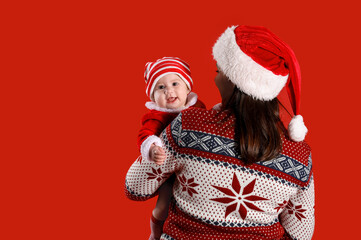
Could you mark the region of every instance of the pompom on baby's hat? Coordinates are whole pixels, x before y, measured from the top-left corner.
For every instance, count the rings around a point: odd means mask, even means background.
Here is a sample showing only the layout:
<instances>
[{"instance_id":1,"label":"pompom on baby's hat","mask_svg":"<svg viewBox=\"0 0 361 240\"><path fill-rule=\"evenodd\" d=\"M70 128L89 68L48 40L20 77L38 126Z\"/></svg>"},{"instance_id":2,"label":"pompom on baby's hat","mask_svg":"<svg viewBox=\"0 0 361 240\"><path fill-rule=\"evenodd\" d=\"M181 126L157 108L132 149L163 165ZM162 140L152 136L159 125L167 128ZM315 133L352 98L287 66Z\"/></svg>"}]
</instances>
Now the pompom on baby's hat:
<instances>
[{"instance_id":1,"label":"pompom on baby's hat","mask_svg":"<svg viewBox=\"0 0 361 240\"><path fill-rule=\"evenodd\" d=\"M152 94L155 86L159 79L164 76L170 74L177 74L185 83L190 90L192 90L193 84L189 65L181 59L176 57L164 57L153 62L146 63L145 68L144 75L146 86L146 94L152 99Z\"/></svg>"},{"instance_id":2,"label":"pompom on baby's hat","mask_svg":"<svg viewBox=\"0 0 361 240\"><path fill-rule=\"evenodd\" d=\"M233 26L228 28L219 38L213 47L213 55L221 71L243 92L259 100L268 101L276 98L282 89L286 87L290 102L295 116L291 121L288 128L289 135L291 139L298 142L304 140L307 130L302 117L299 113L300 102L301 80L300 68L294 53L290 47L273 33L264 27L242 26Z\"/></svg>"}]
</instances>

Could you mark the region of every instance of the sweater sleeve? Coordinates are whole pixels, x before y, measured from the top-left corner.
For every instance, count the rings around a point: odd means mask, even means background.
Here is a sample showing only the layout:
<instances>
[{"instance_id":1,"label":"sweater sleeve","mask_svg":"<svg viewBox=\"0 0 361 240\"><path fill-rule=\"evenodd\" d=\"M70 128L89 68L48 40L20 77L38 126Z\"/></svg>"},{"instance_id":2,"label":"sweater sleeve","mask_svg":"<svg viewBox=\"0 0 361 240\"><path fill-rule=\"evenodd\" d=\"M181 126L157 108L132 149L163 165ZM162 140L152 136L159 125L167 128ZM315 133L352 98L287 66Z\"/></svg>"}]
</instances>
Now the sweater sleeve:
<instances>
[{"instance_id":1,"label":"sweater sleeve","mask_svg":"<svg viewBox=\"0 0 361 240\"><path fill-rule=\"evenodd\" d=\"M172 136L172 132L174 131L174 124L172 123L161 133L160 138L167 156L165 161L163 165L158 166L153 162L143 160L142 156L138 157L136 161L132 164L127 173L126 177L125 186L125 190L126 196L132 200L140 201L149 199L155 196L159 187L175 172L178 167L177 164L177 147ZM181 113L173 122L181 124Z\"/></svg>"},{"instance_id":2,"label":"sweater sleeve","mask_svg":"<svg viewBox=\"0 0 361 240\"><path fill-rule=\"evenodd\" d=\"M312 239L312 237L314 230L315 219L314 214L314 183L313 178L312 167L309 176L309 180L307 186L303 187L299 187L297 191L290 198L286 207L280 215L280 221L286 232L287 237L283 239ZM312 164L311 156L310 154L309 160L309 164Z\"/></svg>"}]
</instances>

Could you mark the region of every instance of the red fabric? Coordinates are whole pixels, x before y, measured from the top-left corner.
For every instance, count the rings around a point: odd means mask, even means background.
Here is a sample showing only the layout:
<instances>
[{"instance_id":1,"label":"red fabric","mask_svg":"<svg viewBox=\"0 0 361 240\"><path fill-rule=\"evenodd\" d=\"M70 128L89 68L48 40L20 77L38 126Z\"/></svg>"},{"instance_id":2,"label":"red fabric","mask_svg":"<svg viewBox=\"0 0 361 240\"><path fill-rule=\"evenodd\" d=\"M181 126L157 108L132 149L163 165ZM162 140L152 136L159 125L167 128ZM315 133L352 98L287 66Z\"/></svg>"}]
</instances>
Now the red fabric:
<instances>
[{"instance_id":1,"label":"red fabric","mask_svg":"<svg viewBox=\"0 0 361 240\"><path fill-rule=\"evenodd\" d=\"M280 75L285 76L289 73L288 83L287 81L286 86L290 101L295 115L299 114L301 83L301 77L299 64L292 49L287 44L281 40L273 33L264 27L258 26L246 26L242 25L237 27L234 31L236 37L236 41L241 50L259 64L265 68L271 71L276 75Z\"/></svg>"},{"instance_id":2,"label":"red fabric","mask_svg":"<svg viewBox=\"0 0 361 240\"><path fill-rule=\"evenodd\" d=\"M206 107L204 103L202 101L198 100L193 106L190 107L194 107L206 109Z\"/></svg>"},{"instance_id":3,"label":"red fabric","mask_svg":"<svg viewBox=\"0 0 361 240\"><path fill-rule=\"evenodd\" d=\"M232 227L216 226L207 224L188 215L182 211L172 202L170 209L169 214L164 226L164 233L171 237L175 239L234 239L232 240L241 239L246 239L263 240L267 239L271 240L278 239L290 239L286 238L286 234L284 229L279 222L269 226L251 227Z\"/></svg>"},{"instance_id":4,"label":"red fabric","mask_svg":"<svg viewBox=\"0 0 361 240\"><path fill-rule=\"evenodd\" d=\"M150 112L146 113L142 118L141 123L142 121L142 126L139 132L138 137L138 147L140 151L141 145L142 144L144 140L146 140L149 136L154 135L159 136L163 129L167 128L165 127L180 113L171 113L163 112L155 110L150 110Z\"/></svg>"},{"instance_id":5,"label":"red fabric","mask_svg":"<svg viewBox=\"0 0 361 240\"><path fill-rule=\"evenodd\" d=\"M138 134L138 140L137 142L139 150L140 150L142 142L145 140L150 136L155 135L155 136L159 136L162 131L168 126L179 113L173 113L163 112L156 110L151 110L143 116L141 121L142 125L142 126ZM199 100L191 107L205 108L205 104Z\"/></svg>"}]
</instances>

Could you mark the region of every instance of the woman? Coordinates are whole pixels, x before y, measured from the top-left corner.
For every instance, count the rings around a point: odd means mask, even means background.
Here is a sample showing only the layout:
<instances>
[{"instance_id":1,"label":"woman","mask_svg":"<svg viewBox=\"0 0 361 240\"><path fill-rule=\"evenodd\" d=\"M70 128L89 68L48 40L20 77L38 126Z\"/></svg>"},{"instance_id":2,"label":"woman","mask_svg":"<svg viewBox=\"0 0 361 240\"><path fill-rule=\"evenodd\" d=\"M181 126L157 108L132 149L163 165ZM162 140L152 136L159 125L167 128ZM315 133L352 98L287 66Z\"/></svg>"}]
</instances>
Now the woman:
<instances>
[{"instance_id":1,"label":"woman","mask_svg":"<svg viewBox=\"0 0 361 240\"><path fill-rule=\"evenodd\" d=\"M307 131L299 112L300 80L299 65L291 49L271 32L263 27L238 26L228 28L219 38L213 48L213 54L217 64L218 72L215 81L222 98L222 105L217 109L207 110L194 108L183 111L166 129L161 136L167 155L164 165L160 166L144 161L140 158L130 167L126 179L126 193L129 198L135 200L146 200L156 195L158 187L173 173L177 174L172 193L174 197L161 239L311 239L314 227L314 190L310 147L303 140ZM288 126L288 133L279 118L279 104L277 96L284 86L287 90L295 116Z\"/></svg>"}]
</instances>

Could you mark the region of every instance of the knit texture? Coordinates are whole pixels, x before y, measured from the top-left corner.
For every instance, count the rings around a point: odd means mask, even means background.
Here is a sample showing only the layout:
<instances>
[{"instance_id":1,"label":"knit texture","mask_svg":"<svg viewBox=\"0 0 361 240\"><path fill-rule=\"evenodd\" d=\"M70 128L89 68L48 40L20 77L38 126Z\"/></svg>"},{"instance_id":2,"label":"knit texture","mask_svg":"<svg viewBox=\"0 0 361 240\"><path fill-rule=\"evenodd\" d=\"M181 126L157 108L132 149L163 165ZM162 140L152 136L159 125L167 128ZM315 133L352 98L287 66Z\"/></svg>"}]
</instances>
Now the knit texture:
<instances>
[{"instance_id":1,"label":"knit texture","mask_svg":"<svg viewBox=\"0 0 361 240\"><path fill-rule=\"evenodd\" d=\"M171 174L176 173L176 178L173 188L174 199L171 206L161 239L308 239L312 238L314 226L314 187L313 180L311 150L306 142L294 142L282 136L283 151L277 158L249 165L243 164L235 147L234 136L234 117L226 112L193 108L182 112L160 135L166 150L167 158L164 164L159 166L151 162L144 162L140 156L133 164L127 173L125 190L128 197L133 200L146 200L154 196L158 188Z\"/></svg>"}]
</instances>

